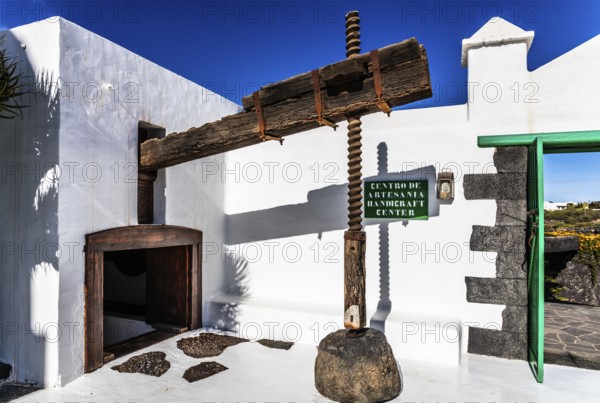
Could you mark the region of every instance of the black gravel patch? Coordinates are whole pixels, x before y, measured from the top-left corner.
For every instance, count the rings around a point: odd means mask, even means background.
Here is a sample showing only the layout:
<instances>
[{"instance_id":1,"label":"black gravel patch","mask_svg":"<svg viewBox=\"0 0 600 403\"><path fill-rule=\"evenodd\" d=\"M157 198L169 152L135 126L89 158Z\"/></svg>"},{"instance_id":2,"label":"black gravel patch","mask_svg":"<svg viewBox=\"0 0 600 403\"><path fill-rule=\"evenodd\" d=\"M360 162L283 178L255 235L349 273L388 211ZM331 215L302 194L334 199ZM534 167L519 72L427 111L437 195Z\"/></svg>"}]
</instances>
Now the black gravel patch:
<instances>
[{"instance_id":1,"label":"black gravel patch","mask_svg":"<svg viewBox=\"0 0 600 403\"><path fill-rule=\"evenodd\" d=\"M11 384L0 384L0 403L7 403L12 401L12 400L20 398L36 391L41 390L41 388L34 386L29 385Z\"/></svg>"},{"instance_id":2,"label":"black gravel patch","mask_svg":"<svg viewBox=\"0 0 600 403\"><path fill-rule=\"evenodd\" d=\"M276 340L265 339L261 339L256 342L266 347L285 350L289 350L294 344L293 342L280 341Z\"/></svg>"},{"instance_id":3,"label":"black gravel patch","mask_svg":"<svg viewBox=\"0 0 600 403\"><path fill-rule=\"evenodd\" d=\"M131 358L119 365L111 367L113 370L124 373L139 373L159 377L163 375L171 366L170 362L166 360L166 354L163 352L148 352Z\"/></svg>"},{"instance_id":4,"label":"black gravel patch","mask_svg":"<svg viewBox=\"0 0 600 403\"><path fill-rule=\"evenodd\" d=\"M217 356L221 354L226 348L248 341L247 339L230 336L220 335L212 333L202 333L195 337L193 337L180 339L177 343L177 347L183 351L187 355L196 358L203 358Z\"/></svg>"},{"instance_id":5,"label":"black gravel patch","mask_svg":"<svg viewBox=\"0 0 600 403\"><path fill-rule=\"evenodd\" d=\"M189 368L185 372L183 376L184 379L191 383L199 380L204 379L216 374L224 371L228 369L228 368L214 361L204 362Z\"/></svg>"}]
</instances>

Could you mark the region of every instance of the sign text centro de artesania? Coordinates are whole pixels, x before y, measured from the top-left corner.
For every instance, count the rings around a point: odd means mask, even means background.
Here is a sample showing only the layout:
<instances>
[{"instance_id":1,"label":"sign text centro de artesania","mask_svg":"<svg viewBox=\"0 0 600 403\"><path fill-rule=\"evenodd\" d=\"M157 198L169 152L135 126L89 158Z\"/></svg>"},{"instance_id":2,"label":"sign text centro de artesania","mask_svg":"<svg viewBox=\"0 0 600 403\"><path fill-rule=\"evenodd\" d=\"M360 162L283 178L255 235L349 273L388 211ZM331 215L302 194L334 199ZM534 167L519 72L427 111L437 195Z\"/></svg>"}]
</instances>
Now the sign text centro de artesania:
<instances>
[{"instance_id":1,"label":"sign text centro de artesania","mask_svg":"<svg viewBox=\"0 0 600 403\"><path fill-rule=\"evenodd\" d=\"M375 181L365 182L365 218L406 219L428 219L428 180L405 180L403 181Z\"/></svg>"}]
</instances>

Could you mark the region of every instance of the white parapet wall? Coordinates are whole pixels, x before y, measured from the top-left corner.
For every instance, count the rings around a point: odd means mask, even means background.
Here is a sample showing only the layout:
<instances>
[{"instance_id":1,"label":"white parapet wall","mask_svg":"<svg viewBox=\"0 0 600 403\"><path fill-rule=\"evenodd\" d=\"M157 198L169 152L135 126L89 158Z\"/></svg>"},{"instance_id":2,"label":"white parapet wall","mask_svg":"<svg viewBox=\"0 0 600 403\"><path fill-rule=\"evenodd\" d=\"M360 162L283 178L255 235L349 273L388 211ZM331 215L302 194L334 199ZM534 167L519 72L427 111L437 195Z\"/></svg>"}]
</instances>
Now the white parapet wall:
<instances>
[{"instance_id":1,"label":"white parapet wall","mask_svg":"<svg viewBox=\"0 0 600 403\"><path fill-rule=\"evenodd\" d=\"M12 378L24 381L34 381L50 387L58 384L58 314L60 273L58 260L55 254L59 243L57 213L58 207L56 166L59 150L59 112L56 100L56 86L49 85L50 81L60 76L60 28L58 24L31 24L5 32L3 47L19 61L19 68L26 73L29 89L39 85L39 91L23 100L29 107L23 110L24 119L0 120L0 158L3 174L0 184L2 224L0 239L2 243L2 258L0 262L0 319L2 338L0 344L0 360L13 365Z\"/></svg>"},{"instance_id":2,"label":"white parapet wall","mask_svg":"<svg viewBox=\"0 0 600 403\"><path fill-rule=\"evenodd\" d=\"M470 237L474 226L495 226L496 200L464 200L463 181L465 174L494 174L493 149L477 148L477 137L481 135L599 129L600 123L598 93L600 82L593 77L600 66L600 40L599 36L534 72L527 70L527 53L533 41L533 32L526 32L502 19L493 19L463 44L463 62L468 68L468 104L448 107L394 111L390 119L381 113L362 117L362 171L364 180L427 179L429 183L429 219L425 221L392 221L364 220L367 236L367 325L384 329L397 356L457 365L467 349L468 327L502 330L504 305L467 303L465 277L496 277L495 253L470 251ZM336 132L324 127L287 138L282 147L274 141L230 152L217 172L226 185L227 245L218 252L222 259L226 249L235 257L231 276L238 284L214 297L208 308L213 323L220 323L250 338L273 336L312 344L343 324L343 233L347 226L346 126L341 124ZM434 191L437 174L446 171L454 172L456 196L452 202L439 202ZM301 337L295 336L294 328L301 328Z\"/></svg>"},{"instance_id":3,"label":"white parapet wall","mask_svg":"<svg viewBox=\"0 0 600 403\"><path fill-rule=\"evenodd\" d=\"M367 322L370 326L385 329L391 344L399 357L427 359L457 365L462 348L459 337L465 322L492 323L501 327L501 308L467 303L464 276L495 276L495 253L472 252L468 246L473 225L494 225L496 205L494 201L465 201L462 192L462 180L465 174L495 172L492 159L493 150L478 148L467 118L467 106L448 107L394 112L390 118L380 114L363 117L363 176L365 180L427 179L429 183L429 219L425 221L391 221L369 219L364 221L367 238ZM315 343L342 324L343 302L343 233L347 225L346 125L342 123L336 132L328 128L321 128L287 138L283 146L273 142L229 152L220 173L226 185L227 240L229 251L237 260L240 271L238 293L242 299L233 311L236 329L245 337L256 338L256 326L260 325L262 338L272 333L279 338ZM454 171L457 193L453 202L440 202L435 195L436 174L445 171ZM425 352L422 344L444 345L445 353ZM220 295L213 305L221 308L226 296Z\"/></svg>"}]
</instances>

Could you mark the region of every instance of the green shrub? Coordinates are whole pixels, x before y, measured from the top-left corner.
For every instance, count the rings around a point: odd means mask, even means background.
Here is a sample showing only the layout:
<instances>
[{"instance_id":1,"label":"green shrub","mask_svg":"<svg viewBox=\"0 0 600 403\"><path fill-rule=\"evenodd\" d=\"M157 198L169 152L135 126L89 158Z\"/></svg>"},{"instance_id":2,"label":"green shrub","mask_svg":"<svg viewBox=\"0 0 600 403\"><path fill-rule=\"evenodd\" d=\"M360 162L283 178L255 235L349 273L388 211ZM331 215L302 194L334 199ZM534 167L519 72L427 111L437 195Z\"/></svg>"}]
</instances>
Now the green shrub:
<instances>
[{"instance_id":1,"label":"green shrub","mask_svg":"<svg viewBox=\"0 0 600 403\"><path fill-rule=\"evenodd\" d=\"M559 295L564 288L556 279L549 276L545 276L545 300L552 302L564 302L568 301L568 299Z\"/></svg>"}]
</instances>

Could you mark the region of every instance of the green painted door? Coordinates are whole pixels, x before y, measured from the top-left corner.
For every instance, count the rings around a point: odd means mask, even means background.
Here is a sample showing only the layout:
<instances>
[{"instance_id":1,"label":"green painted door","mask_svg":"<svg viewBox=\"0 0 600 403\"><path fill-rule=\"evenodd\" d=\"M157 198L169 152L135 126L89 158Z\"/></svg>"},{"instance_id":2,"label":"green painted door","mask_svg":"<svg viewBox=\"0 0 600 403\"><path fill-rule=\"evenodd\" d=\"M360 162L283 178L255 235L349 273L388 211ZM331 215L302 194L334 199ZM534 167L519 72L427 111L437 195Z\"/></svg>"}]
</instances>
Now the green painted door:
<instances>
[{"instance_id":1,"label":"green painted door","mask_svg":"<svg viewBox=\"0 0 600 403\"><path fill-rule=\"evenodd\" d=\"M529 249L529 269L528 274L529 322L528 359L532 370L538 382L543 382L544 372L544 208L543 159L543 141L541 137L537 137L529 147L528 188L528 230L530 235L528 239Z\"/></svg>"}]
</instances>

